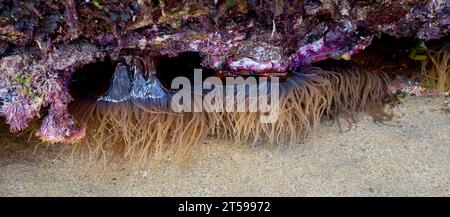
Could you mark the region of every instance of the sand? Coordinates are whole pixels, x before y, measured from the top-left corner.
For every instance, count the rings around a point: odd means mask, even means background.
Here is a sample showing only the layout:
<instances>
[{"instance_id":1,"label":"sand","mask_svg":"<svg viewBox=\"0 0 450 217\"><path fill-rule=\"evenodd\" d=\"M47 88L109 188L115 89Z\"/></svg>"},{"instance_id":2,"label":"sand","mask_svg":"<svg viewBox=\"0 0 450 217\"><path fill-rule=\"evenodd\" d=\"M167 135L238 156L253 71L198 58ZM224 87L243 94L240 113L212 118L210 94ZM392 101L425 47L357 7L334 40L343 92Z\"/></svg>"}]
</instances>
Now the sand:
<instances>
[{"instance_id":1,"label":"sand","mask_svg":"<svg viewBox=\"0 0 450 217\"><path fill-rule=\"evenodd\" d=\"M306 142L292 147L270 147L266 145L233 145L226 142L207 141L202 149L194 153L192 162L185 165L178 165L168 162L155 162L148 170L133 170L121 168L110 169L106 171L93 170L87 162L81 160L67 161L65 154L59 155L65 146L58 143L47 148L16 142L0 143L0 196L450 196L450 113L442 110L442 99L408 97L402 100L402 104L394 109L395 115L394 120L384 125L374 124L368 116L362 116L358 126L347 132L340 132L338 126L322 126L318 128L316 134Z\"/></svg>"}]
</instances>

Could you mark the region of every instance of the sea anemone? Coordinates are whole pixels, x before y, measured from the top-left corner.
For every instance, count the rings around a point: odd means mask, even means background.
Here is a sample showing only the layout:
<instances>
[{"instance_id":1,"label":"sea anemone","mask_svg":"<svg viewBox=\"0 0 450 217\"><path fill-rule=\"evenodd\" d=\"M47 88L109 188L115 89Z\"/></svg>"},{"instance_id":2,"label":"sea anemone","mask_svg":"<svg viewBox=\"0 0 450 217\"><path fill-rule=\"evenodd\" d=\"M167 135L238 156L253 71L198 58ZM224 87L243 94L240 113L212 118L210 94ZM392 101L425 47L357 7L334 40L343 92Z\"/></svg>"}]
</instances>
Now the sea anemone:
<instances>
[{"instance_id":1,"label":"sea anemone","mask_svg":"<svg viewBox=\"0 0 450 217\"><path fill-rule=\"evenodd\" d=\"M428 50L426 54L428 58L422 62L421 72L424 77L422 84L427 87L436 89L439 91L440 95L444 95L446 92L450 91L450 49L448 45L436 50Z\"/></svg>"},{"instance_id":2,"label":"sea anemone","mask_svg":"<svg viewBox=\"0 0 450 217\"><path fill-rule=\"evenodd\" d=\"M305 141L308 135L312 134L323 118L339 121L339 116L344 115L350 123L356 122L355 113L367 112L377 121L385 121L389 116L384 113L383 97L387 96L389 79L385 73L366 70L360 67L338 66L326 69L318 67L306 67L284 73L246 75L249 78L279 79L278 101L277 120L266 124L260 121L265 112L252 110L251 104L257 102L262 95L252 94L267 90L269 94L276 90L272 83L247 83L216 86L227 94L220 104L227 105L230 96L236 98L227 110L204 109L200 111L177 111L169 104L178 91L164 85L174 78L159 70L166 70L163 58L149 58L129 57L130 61L119 62L111 71L111 76L105 71L95 71L95 67L87 67L74 74L71 87L77 99L70 106L72 112L80 123L86 123L88 128L86 136L80 143L74 146L77 151L87 151L92 158L99 158L107 162L114 159L121 161L127 159L131 162L137 162L144 164L150 159L171 157L179 161L185 160L193 148L199 147L207 137L214 139L224 139L236 143L256 143L261 142L275 145L294 144ZM187 95L192 95L192 106L207 106L202 100L209 91L203 91L198 98L192 88ZM188 62L191 67L184 67L181 62L176 70L192 70L195 66ZM192 73L186 71L176 73L192 78ZM244 111L237 109L241 100L245 101ZM223 74L208 72L220 80ZM103 76L97 73L102 73L110 80L88 76ZM244 78L238 74L233 74L234 78ZM238 92L239 87L246 92ZM232 88L229 93L224 90ZM101 67L106 68L104 63Z\"/></svg>"}]
</instances>

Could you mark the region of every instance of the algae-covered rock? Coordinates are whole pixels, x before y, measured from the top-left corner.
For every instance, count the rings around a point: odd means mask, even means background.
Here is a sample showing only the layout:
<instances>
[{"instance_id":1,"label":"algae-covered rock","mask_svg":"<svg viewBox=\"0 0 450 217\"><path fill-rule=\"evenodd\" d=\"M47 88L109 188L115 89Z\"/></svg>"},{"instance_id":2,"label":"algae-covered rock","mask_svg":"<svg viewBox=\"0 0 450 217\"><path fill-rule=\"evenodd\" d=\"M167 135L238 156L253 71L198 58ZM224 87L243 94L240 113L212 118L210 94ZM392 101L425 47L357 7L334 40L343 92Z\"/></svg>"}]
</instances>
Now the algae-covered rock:
<instances>
[{"instance_id":1,"label":"algae-covered rock","mask_svg":"<svg viewBox=\"0 0 450 217\"><path fill-rule=\"evenodd\" d=\"M107 55L115 61L124 52L150 57L175 56L187 51L198 52L202 59L202 65L207 68L235 73L269 73L291 70L330 58L347 60L371 44L374 37L382 33L399 38L413 38L426 41L441 38L448 35L450 28L450 2L445 0L398 0L394 1L326 0L306 0L302 1L278 0L207 0L189 1L167 0L152 1L148 0L31 0L27 1L1 0L0 5L0 113L11 126L11 131L16 132L26 128L30 120L39 115L42 108L48 108L48 114L44 117L38 135L47 141L65 141L82 137L83 126L75 122L68 112L67 105L72 100L67 88L72 73L86 64L100 61Z\"/></svg>"}]
</instances>

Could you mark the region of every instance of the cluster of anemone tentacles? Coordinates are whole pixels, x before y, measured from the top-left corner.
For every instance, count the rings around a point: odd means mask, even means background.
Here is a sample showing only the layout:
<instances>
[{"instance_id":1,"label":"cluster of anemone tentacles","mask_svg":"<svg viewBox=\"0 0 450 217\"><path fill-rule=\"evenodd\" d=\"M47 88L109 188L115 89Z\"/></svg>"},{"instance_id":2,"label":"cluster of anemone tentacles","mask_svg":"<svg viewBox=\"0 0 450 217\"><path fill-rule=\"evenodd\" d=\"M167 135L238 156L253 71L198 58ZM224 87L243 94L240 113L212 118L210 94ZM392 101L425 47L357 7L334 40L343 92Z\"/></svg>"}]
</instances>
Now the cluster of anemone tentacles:
<instances>
[{"instance_id":1,"label":"cluster of anemone tentacles","mask_svg":"<svg viewBox=\"0 0 450 217\"><path fill-rule=\"evenodd\" d=\"M450 47L445 46L438 50L429 50L427 53L427 60L422 62L421 73L424 77L424 80L422 81L423 85L436 89L442 94L450 91Z\"/></svg>"},{"instance_id":2,"label":"cluster of anemone tentacles","mask_svg":"<svg viewBox=\"0 0 450 217\"><path fill-rule=\"evenodd\" d=\"M161 83L157 83L164 92L165 98L150 98L128 97L121 100L79 100L72 105L72 110L79 121L88 123L88 131L86 136L79 145L75 146L75 151L87 152L91 158L100 158L106 161L113 160L128 160L135 162L144 163L151 159L171 156L180 161L184 160L191 152L193 148L199 147L206 138L223 139L237 143L253 143L264 142L270 144L294 144L304 141L324 119L336 121L340 125L339 116L344 116L349 123L356 122L355 113L366 112L373 117L375 121L382 121L391 117L384 112L383 99L390 94L388 90L389 78L384 72L373 72L360 67L342 66L325 68L313 67L308 67L296 72L291 72L280 82L278 120L273 123L260 123L261 113L247 110L239 112L173 112L168 105L173 93L164 88ZM111 90L117 88L123 90L125 86L132 97L133 90L133 85L126 85L115 78L120 76L113 76L107 93L117 94L119 90ZM149 80L154 74L146 73L145 77ZM133 74L131 80L137 81L139 76ZM203 103L194 97L194 104ZM253 100L249 96L244 99L249 102ZM136 68L130 67L131 72Z\"/></svg>"}]
</instances>

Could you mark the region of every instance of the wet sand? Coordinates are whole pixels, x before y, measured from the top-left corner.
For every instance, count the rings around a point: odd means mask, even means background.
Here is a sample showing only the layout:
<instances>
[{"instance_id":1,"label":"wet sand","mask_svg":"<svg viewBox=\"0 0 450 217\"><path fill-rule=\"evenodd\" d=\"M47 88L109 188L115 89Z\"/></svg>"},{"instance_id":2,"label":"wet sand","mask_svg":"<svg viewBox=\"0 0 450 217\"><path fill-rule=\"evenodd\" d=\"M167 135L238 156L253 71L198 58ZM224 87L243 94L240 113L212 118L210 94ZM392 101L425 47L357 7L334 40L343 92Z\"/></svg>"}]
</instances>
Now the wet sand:
<instances>
[{"instance_id":1,"label":"wet sand","mask_svg":"<svg viewBox=\"0 0 450 217\"><path fill-rule=\"evenodd\" d=\"M0 196L450 196L450 113L441 109L443 100L415 97L407 97L394 110L395 120L382 125L372 122L369 117L363 115L356 128L340 133L338 126L322 126L318 128L316 134L305 143L290 147L270 147L263 145L232 145L225 142L208 141L202 149L193 154L193 160L188 165L178 165L168 162L155 162L147 171L117 168L106 171L93 171L85 161L78 160L67 162L65 154L60 155L63 145L56 144L46 148L25 144L19 141L0 144Z\"/></svg>"}]
</instances>

